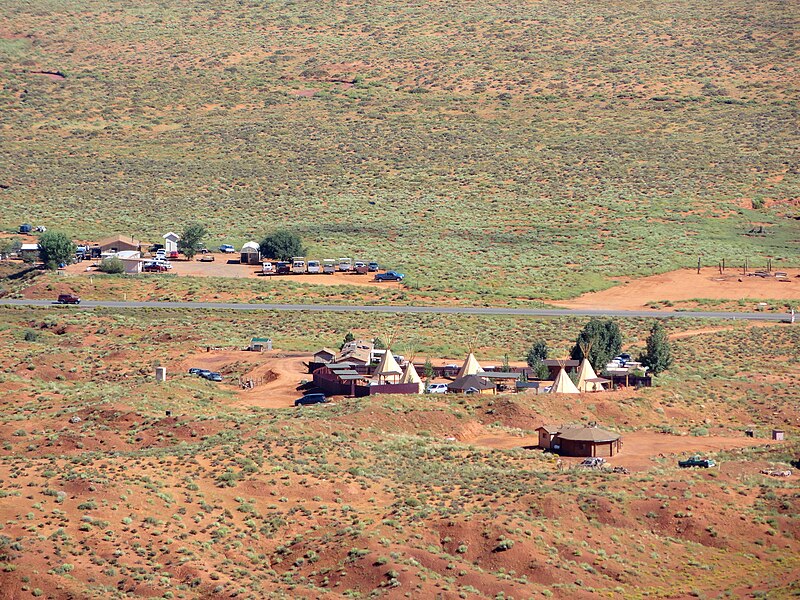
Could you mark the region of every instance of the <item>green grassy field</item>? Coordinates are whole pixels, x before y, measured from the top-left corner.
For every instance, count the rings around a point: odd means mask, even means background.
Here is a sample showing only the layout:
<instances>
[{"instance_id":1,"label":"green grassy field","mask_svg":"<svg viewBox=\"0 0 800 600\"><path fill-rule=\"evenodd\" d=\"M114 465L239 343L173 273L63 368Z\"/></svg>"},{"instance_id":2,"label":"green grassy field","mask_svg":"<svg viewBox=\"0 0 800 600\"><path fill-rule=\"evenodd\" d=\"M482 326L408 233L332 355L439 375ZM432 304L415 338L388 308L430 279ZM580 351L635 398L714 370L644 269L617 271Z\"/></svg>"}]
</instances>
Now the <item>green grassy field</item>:
<instances>
[{"instance_id":1,"label":"green grassy field","mask_svg":"<svg viewBox=\"0 0 800 600\"><path fill-rule=\"evenodd\" d=\"M432 293L482 290L498 298L561 297L611 285L610 276L635 276L703 262L773 257L777 266L798 262L796 213L796 80L791 76L795 53L790 29L796 16L784 2L732 0L711 4L684 0L665 3L569 2L487 4L254 2L241 3L79 2L8 2L1 8L0 53L2 124L0 131L0 227L11 230L27 220L89 239L118 231L154 241L195 218L208 224L214 242L245 242L283 225L303 234L314 256L362 256L408 272L408 285ZM767 236L745 236L754 223L765 224ZM64 79L35 72L61 73Z\"/></svg>"}]
</instances>

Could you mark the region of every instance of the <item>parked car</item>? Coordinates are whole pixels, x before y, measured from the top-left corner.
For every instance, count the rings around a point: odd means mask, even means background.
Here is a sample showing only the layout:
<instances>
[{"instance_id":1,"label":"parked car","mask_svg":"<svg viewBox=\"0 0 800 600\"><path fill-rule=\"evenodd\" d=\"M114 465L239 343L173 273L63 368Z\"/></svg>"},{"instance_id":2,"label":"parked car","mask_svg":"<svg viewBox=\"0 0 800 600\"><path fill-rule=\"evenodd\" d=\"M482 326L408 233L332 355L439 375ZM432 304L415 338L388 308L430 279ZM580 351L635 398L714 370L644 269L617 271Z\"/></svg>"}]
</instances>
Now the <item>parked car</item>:
<instances>
[{"instance_id":1,"label":"parked car","mask_svg":"<svg viewBox=\"0 0 800 600\"><path fill-rule=\"evenodd\" d=\"M58 297L57 303L62 304L80 304L81 300L78 296L71 294L60 294Z\"/></svg>"},{"instance_id":2,"label":"parked car","mask_svg":"<svg viewBox=\"0 0 800 600\"><path fill-rule=\"evenodd\" d=\"M577 466L584 468L590 468L594 469L601 468L606 462L604 458L600 457L589 457L591 458L586 458Z\"/></svg>"},{"instance_id":3,"label":"parked car","mask_svg":"<svg viewBox=\"0 0 800 600\"><path fill-rule=\"evenodd\" d=\"M162 249L157 250L155 256L156 259L162 260L166 259L166 250L162 248Z\"/></svg>"},{"instance_id":4,"label":"parked car","mask_svg":"<svg viewBox=\"0 0 800 600\"><path fill-rule=\"evenodd\" d=\"M716 462L712 459L704 458L699 455L693 455L687 459L678 461L678 466L681 468L689 468L693 467L706 468L710 468L716 466Z\"/></svg>"},{"instance_id":5,"label":"parked car","mask_svg":"<svg viewBox=\"0 0 800 600\"><path fill-rule=\"evenodd\" d=\"M290 274L292 271L292 263L282 261L275 264L275 273L280 275L281 274Z\"/></svg>"},{"instance_id":6,"label":"parked car","mask_svg":"<svg viewBox=\"0 0 800 600\"><path fill-rule=\"evenodd\" d=\"M329 402L327 398L323 393L312 393L304 395L302 398L295 400L294 404L295 406L310 405Z\"/></svg>"},{"instance_id":7,"label":"parked car","mask_svg":"<svg viewBox=\"0 0 800 600\"><path fill-rule=\"evenodd\" d=\"M165 265L154 262L147 262L142 267L142 271L147 272L163 272L168 270L167 266Z\"/></svg>"},{"instance_id":8,"label":"parked car","mask_svg":"<svg viewBox=\"0 0 800 600\"><path fill-rule=\"evenodd\" d=\"M470 395L478 394L481 391L477 388L473 387L468 387L464 392L465 394Z\"/></svg>"},{"instance_id":9,"label":"parked car","mask_svg":"<svg viewBox=\"0 0 800 600\"><path fill-rule=\"evenodd\" d=\"M212 371L204 369L200 369L196 374L204 378L208 378Z\"/></svg>"},{"instance_id":10,"label":"parked car","mask_svg":"<svg viewBox=\"0 0 800 600\"><path fill-rule=\"evenodd\" d=\"M377 262L372 261L368 263L368 270L371 272L376 272L379 270L379 266Z\"/></svg>"},{"instance_id":11,"label":"parked car","mask_svg":"<svg viewBox=\"0 0 800 600\"><path fill-rule=\"evenodd\" d=\"M197 368L190 368L188 371L189 374L195 374L195 375L200 373L201 369Z\"/></svg>"},{"instance_id":12,"label":"parked car","mask_svg":"<svg viewBox=\"0 0 800 600\"><path fill-rule=\"evenodd\" d=\"M361 261L356 261L353 266L353 271L358 274L368 274L369 269L366 263Z\"/></svg>"},{"instance_id":13,"label":"parked car","mask_svg":"<svg viewBox=\"0 0 800 600\"><path fill-rule=\"evenodd\" d=\"M220 373L212 372L210 372L206 377L208 380L216 382L221 382L223 379Z\"/></svg>"},{"instance_id":14,"label":"parked car","mask_svg":"<svg viewBox=\"0 0 800 600\"><path fill-rule=\"evenodd\" d=\"M402 281L405 275L401 273L394 271L388 271L384 273L376 273L375 278L376 281Z\"/></svg>"},{"instance_id":15,"label":"parked car","mask_svg":"<svg viewBox=\"0 0 800 600\"><path fill-rule=\"evenodd\" d=\"M275 266L270 262L266 262L262 263L262 274L267 275L271 275L275 273Z\"/></svg>"},{"instance_id":16,"label":"parked car","mask_svg":"<svg viewBox=\"0 0 800 600\"><path fill-rule=\"evenodd\" d=\"M215 257L214 255L210 253L206 253L201 255L198 260L202 262L211 262L215 261Z\"/></svg>"},{"instance_id":17,"label":"parked car","mask_svg":"<svg viewBox=\"0 0 800 600\"><path fill-rule=\"evenodd\" d=\"M448 393L448 384L442 383L430 383L426 389L426 393Z\"/></svg>"},{"instance_id":18,"label":"parked car","mask_svg":"<svg viewBox=\"0 0 800 600\"><path fill-rule=\"evenodd\" d=\"M229 244L223 244L219 247L219 251L225 253L236 253L236 250L234 246Z\"/></svg>"},{"instance_id":19,"label":"parked car","mask_svg":"<svg viewBox=\"0 0 800 600\"><path fill-rule=\"evenodd\" d=\"M179 256L179 252L177 251L171 251L169 254L169 259L177 259Z\"/></svg>"}]
</instances>

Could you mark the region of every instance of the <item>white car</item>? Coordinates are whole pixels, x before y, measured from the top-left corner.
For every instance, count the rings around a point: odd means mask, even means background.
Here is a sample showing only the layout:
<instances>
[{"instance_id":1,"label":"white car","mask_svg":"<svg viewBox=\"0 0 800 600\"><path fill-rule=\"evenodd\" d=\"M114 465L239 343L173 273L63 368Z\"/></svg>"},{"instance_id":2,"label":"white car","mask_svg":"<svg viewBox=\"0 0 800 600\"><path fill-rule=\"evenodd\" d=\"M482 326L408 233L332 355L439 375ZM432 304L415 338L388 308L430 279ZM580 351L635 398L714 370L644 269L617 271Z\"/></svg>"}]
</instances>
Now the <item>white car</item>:
<instances>
[{"instance_id":1,"label":"white car","mask_svg":"<svg viewBox=\"0 0 800 600\"><path fill-rule=\"evenodd\" d=\"M432 383L427 386L426 391L428 393L448 393L448 384L440 383Z\"/></svg>"}]
</instances>

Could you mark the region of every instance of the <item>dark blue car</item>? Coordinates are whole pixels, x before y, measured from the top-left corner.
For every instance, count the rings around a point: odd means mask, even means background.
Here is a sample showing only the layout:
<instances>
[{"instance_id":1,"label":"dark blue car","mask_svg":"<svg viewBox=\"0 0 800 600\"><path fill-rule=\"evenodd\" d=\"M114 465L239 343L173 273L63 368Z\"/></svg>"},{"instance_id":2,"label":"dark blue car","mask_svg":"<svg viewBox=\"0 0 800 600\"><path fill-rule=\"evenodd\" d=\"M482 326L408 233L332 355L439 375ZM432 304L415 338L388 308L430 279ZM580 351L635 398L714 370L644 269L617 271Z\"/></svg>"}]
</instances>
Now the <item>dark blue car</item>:
<instances>
[{"instance_id":1,"label":"dark blue car","mask_svg":"<svg viewBox=\"0 0 800 600\"><path fill-rule=\"evenodd\" d=\"M388 271L384 273L378 273L374 276L376 281L402 281L404 277L404 274L393 271Z\"/></svg>"},{"instance_id":2,"label":"dark blue car","mask_svg":"<svg viewBox=\"0 0 800 600\"><path fill-rule=\"evenodd\" d=\"M294 401L294 406L310 405L329 402L324 394L320 393L312 393L306 395Z\"/></svg>"}]
</instances>

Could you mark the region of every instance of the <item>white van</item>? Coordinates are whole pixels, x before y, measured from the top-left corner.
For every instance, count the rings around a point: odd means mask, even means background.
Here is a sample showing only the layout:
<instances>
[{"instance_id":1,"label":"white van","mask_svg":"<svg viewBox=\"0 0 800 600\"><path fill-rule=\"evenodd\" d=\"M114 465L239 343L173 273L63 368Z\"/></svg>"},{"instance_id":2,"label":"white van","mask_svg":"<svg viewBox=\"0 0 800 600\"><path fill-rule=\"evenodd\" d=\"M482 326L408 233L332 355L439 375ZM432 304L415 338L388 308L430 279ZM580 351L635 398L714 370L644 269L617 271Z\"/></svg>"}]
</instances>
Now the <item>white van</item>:
<instances>
[{"instance_id":1,"label":"white van","mask_svg":"<svg viewBox=\"0 0 800 600\"><path fill-rule=\"evenodd\" d=\"M339 257L339 271L347 272L352 270L352 259L345 257Z\"/></svg>"},{"instance_id":2,"label":"white van","mask_svg":"<svg viewBox=\"0 0 800 600\"><path fill-rule=\"evenodd\" d=\"M323 259L323 273L328 274L333 274L336 269L336 259Z\"/></svg>"},{"instance_id":3,"label":"white van","mask_svg":"<svg viewBox=\"0 0 800 600\"><path fill-rule=\"evenodd\" d=\"M271 275L275 273L275 268L272 262L266 262L262 263L262 274L267 275Z\"/></svg>"},{"instance_id":4,"label":"white van","mask_svg":"<svg viewBox=\"0 0 800 600\"><path fill-rule=\"evenodd\" d=\"M308 260L307 267L308 273L313 274L318 274L322 272L321 262L317 260Z\"/></svg>"},{"instance_id":5,"label":"white van","mask_svg":"<svg viewBox=\"0 0 800 600\"><path fill-rule=\"evenodd\" d=\"M306 266L305 257L292 257L292 273L299 274L306 274Z\"/></svg>"}]
</instances>

